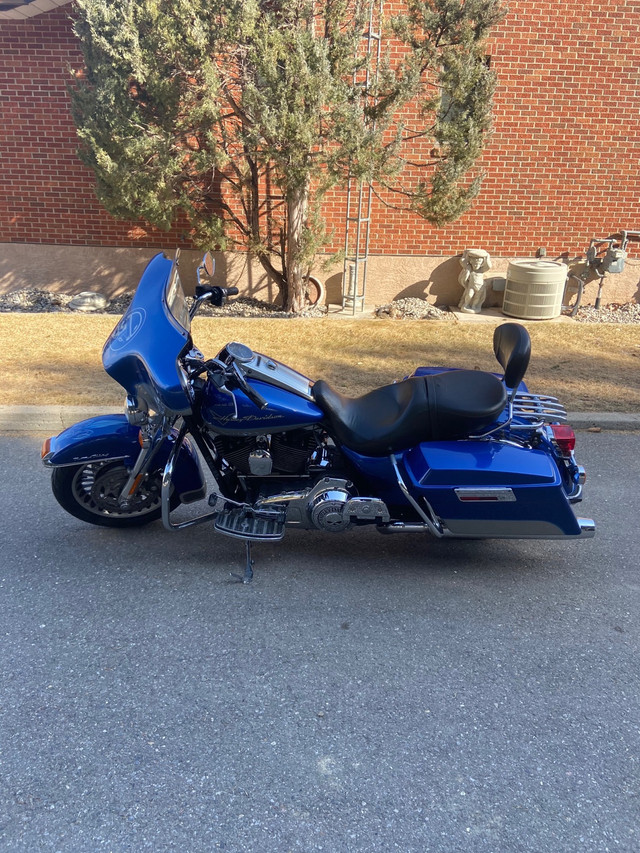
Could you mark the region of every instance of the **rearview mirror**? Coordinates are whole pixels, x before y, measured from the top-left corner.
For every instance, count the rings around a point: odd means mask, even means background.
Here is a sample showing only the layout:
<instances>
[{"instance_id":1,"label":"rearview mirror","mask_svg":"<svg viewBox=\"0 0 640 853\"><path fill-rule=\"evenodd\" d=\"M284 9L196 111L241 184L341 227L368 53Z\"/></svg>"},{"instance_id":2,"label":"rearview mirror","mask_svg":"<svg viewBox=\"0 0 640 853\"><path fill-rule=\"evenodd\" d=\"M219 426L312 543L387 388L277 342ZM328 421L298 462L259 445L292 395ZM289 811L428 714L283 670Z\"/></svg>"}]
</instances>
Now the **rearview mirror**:
<instances>
[{"instance_id":1,"label":"rearview mirror","mask_svg":"<svg viewBox=\"0 0 640 853\"><path fill-rule=\"evenodd\" d=\"M204 271L209 277L213 276L215 269L215 262L213 257L210 252L206 252L203 258L200 266L198 271Z\"/></svg>"}]
</instances>

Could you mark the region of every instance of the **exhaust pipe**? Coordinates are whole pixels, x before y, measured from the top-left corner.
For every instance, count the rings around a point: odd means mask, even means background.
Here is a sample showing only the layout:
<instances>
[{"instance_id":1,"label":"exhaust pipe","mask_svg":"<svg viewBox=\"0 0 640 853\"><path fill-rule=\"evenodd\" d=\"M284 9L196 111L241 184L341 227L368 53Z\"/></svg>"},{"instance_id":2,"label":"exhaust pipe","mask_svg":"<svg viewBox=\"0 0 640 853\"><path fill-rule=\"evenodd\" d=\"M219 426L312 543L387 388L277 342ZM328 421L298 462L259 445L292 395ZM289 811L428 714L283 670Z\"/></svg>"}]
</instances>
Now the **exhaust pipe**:
<instances>
[{"instance_id":1,"label":"exhaust pipe","mask_svg":"<svg viewBox=\"0 0 640 853\"><path fill-rule=\"evenodd\" d=\"M580 529L579 538L593 538L595 534L596 526L594 520L586 518L579 517L577 519Z\"/></svg>"}]
</instances>

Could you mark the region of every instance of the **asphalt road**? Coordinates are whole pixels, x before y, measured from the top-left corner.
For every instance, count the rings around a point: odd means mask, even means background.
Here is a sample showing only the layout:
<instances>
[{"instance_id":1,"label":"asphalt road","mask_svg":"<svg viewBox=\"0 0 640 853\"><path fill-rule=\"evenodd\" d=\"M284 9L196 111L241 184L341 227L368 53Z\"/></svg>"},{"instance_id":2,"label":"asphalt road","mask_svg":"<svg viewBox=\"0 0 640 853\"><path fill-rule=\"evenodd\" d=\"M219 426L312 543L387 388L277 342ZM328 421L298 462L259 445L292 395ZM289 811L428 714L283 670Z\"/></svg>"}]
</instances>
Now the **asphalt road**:
<instances>
[{"instance_id":1,"label":"asphalt road","mask_svg":"<svg viewBox=\"0 0 640 853\"><path fill-rule=\"evenodd\" d=\"M385 537L366 531L336 535L293 532L280 544L255 546L256 578L251 586L228 583L229 571L242 569L242 546L203 527L171 534L158 525L121 533L83 525L57 507L39 460L39 437L1 437L3 531L0 549L0 851L202 851L416 853L561 853L640 850L640 695L638 434L580 433L578 459L588 470L586 497L578 512L597 519L597 538L581 542L437 542L416 533Z\"/></svg>"}]
</instances>

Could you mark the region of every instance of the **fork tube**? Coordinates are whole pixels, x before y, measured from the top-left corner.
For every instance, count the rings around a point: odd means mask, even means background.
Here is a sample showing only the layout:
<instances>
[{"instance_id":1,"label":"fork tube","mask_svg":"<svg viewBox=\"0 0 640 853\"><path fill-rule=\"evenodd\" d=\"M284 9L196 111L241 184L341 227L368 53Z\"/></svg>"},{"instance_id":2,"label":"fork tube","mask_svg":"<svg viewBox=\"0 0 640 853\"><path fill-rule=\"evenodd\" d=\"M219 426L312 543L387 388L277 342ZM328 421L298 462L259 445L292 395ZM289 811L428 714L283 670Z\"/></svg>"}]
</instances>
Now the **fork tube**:
<instances>
[{"instance_id":1,"label":"fork tube","mask_svg":"<svg viewBox=\"0 0 640 853\"><path fill-rule=\"evenodd\" d=\"M158 442L152 442L146 446L142 446L135 463L126 482L123 487L117 500L121 506L126 506L134 495L158 446Z\"/></svg>"}]
</instances>

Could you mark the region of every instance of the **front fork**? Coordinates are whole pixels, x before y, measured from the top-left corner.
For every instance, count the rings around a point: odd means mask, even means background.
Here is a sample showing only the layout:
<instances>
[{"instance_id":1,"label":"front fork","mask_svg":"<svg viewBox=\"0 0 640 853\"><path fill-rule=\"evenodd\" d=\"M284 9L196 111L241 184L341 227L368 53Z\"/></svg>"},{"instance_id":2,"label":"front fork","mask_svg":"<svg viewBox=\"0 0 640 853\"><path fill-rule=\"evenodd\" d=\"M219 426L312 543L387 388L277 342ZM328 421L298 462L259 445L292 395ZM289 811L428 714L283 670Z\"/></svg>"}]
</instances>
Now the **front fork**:
<instances>
[{"instance_id":1,"label":"front fork","mask_svg":"<svg viewBox=\"0 0 640 853\"><path fill-rule=\"evenodd\" d=\"M163 517L170 512L171 495L174 471L189 427L184 422L177 434L171 435L175 421L162 418L162 422L144 421L140 419L136 424L140 430L138 437L140 449L126 482L122 488L118 498L119 505L125 510L130 505L138 489L162 445L168 440L172 441L172 446L163 470L163 486L161 495L163 511ZM169 525L172 527L191 526L191 522L181 525ZM132 418L127 419L132 423Z\"/></svg>"},{"instance_id":2,"label":"front fork","mask_svg":"<svg viewBox=\"0 0 640 853\"><path fill-rule=\"evenodd\" d=\"M126 414L129 423L133 426L139 426L138 440L140 445L140 450L127 480L121 490L118 500L119 506L126 510L130 505L151 464L156 452L169 436L174 422L163 417L150 418L146 411L139 410L132 398L127 397Z\"/></svg>"},{"instance_id":3,"label":"front fork","mask_svg":"<svg viewBox=\"0 0 640 853\"><path fill-rule=\"evenodd\" d=\"M125 509L129 507L134 496L140 484L143 480L151 462L155 451L165 436L161 436L160 440L154 442L147 438L143 438L142 432L140 432L140 437L141 449L134 465L127 480L122 489L118 499L119 506Z\"/></svg>"}]
</instances>

